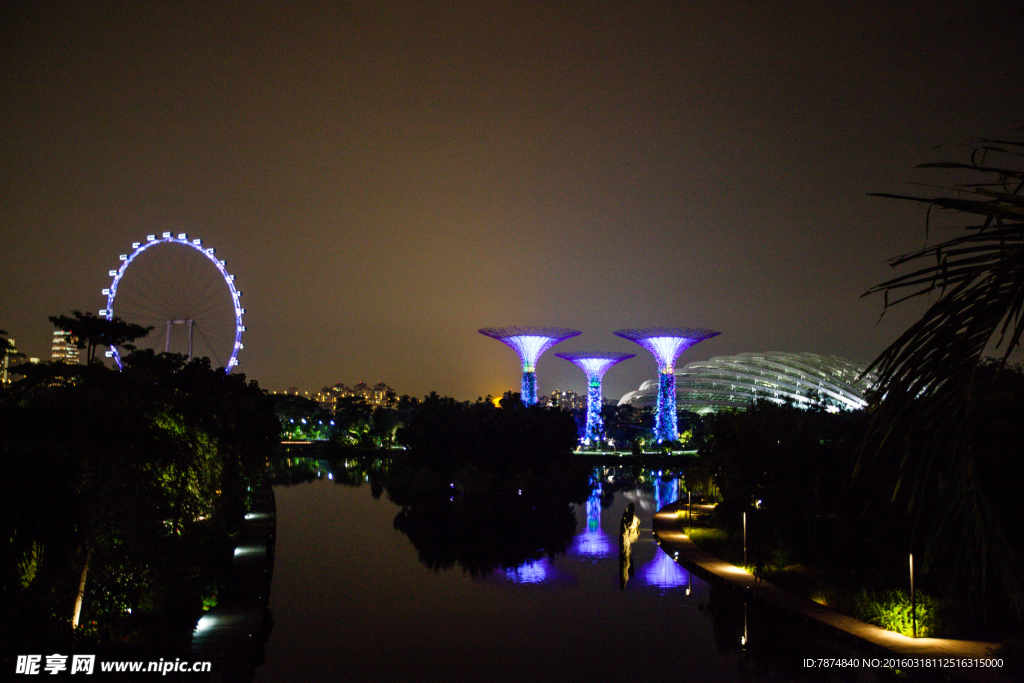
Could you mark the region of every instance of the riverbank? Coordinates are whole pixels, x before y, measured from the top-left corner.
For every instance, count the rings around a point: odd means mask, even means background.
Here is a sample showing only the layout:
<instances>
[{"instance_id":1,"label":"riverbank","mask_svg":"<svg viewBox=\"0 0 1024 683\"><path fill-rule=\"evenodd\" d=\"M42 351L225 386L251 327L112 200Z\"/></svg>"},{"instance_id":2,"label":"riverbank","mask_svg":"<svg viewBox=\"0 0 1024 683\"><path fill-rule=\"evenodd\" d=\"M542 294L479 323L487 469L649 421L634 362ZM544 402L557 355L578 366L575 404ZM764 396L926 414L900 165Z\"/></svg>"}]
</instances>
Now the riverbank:
<instances>
[{"instance_id":1,"label":"riverbank","mask_svg":"<svg viewBox=\"0 0 1024 683\"><path fill-rule=\"evenodd\" d=\"M231 577L219 597L218 604L199 620L191 643L191 653L194 661L209 661L213 663L211 679L224 683L251 681L255 667L262 662L263 643L273 621L267 609L273 571L276 540L276 503L273 491L269 483L264 482L252 495L252 505L242 524L234 554Z\"/></svg>"},{"instance_id":2,"label":"riverbank","mask_svg":"<svg viewBox=\"0 0 1024 683\"><path fill-rule=\"evenodd\" d=\"M672 503L658 511L653 518L653 530L660 546L680 564L695 572L705 580L743 593L744 598L759 606L782 610L844 637L856 639L868 648L880 650L880 658L891 657L915 659L945 660L960 663L964 660L978 661L991 659L995 643L934 638L912 638L868 624L785 590L766 581L756 586L753 575L706 552L693 543L677 526L677 511L681 509L680 503ZM1011 680L1010 675L996 669L958 668L956 673L964 680L1000 682Z\"/></svg>"}]
</instances>

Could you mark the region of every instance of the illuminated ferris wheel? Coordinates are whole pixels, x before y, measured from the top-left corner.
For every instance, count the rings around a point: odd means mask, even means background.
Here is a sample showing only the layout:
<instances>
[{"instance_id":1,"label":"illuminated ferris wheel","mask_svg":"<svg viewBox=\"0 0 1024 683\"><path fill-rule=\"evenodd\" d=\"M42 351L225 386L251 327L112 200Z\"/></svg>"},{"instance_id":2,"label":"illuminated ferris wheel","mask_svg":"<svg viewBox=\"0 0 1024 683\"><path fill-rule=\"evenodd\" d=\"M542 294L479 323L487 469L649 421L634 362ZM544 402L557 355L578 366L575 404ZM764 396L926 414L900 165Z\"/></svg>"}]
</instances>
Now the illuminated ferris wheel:
<instances>
[{"instance_id":1,"label":"illuminated ferris wheel","mask_svg":"<svg viewBox=\"0 0 1024 683\"><path fill-rule=\"evenodd\" d=\"M213 247L204 247L200 239L189 239L187 234L165 232L160 236L148 235L145 242L132 243L132 253L120 255L121 267L108 273L114 280L102 293L107 296L107 306L99 315L109 320L116 316L127 322L155 328L148 336L135 342L136 348L181 354L189 357L209 357L213 367L221 367L229 374L238 363L238 353L243 348L241 337L246 328L242 323L243 309L240 303L241 292L234 287L235 276L228 273L225 262L215 257ZM121 368L122 362L119 348L112 348L108 353Z\"/></svg>"}]
</instances>

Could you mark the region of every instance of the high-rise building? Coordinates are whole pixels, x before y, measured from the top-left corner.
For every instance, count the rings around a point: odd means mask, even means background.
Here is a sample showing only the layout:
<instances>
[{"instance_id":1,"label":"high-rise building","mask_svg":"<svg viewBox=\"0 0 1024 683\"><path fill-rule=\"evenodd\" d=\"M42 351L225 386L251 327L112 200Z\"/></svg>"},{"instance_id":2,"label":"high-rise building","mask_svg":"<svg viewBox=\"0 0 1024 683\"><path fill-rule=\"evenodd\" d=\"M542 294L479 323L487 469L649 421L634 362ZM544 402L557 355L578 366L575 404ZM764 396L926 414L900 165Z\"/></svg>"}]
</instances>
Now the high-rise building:
<instances>
[{"instance_id":1,"label":"high-rise building","mask_svg":"<svg viewBox=\"0 0 1024 683\"><path fill-rule=\"evenodd\" d=\"M79 350L76 345L74 339L69 332L61 330L55 330L53 336L51 358L52 362L61 362L71 364L79 364Z\"/></svg>"},{"instance_id":2,"label":"high-rise building","mask_svg":"<svg viewBox=\"0 0 1024 683\"><path fill-rule=\"evenodd\" d=\"M0 353L3 353L2 364L0 367L0 384L5 385L9 384L11 380L9 372L11 357L18 354L15 339L0 337Z\"/></svg>"}]
</instances>

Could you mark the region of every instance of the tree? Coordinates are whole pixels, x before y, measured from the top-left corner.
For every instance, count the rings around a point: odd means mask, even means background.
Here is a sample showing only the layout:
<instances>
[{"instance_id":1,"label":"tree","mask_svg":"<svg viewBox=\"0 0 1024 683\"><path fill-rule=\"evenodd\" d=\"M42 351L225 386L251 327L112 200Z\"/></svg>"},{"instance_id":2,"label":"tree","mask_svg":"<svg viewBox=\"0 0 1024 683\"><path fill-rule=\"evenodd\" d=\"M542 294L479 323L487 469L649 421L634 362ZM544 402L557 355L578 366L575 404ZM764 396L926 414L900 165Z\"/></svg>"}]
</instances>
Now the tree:
<instances>
[{"instance_id":1,"label":"tree","mask_svg":"<svg viewBox=\"0 0 1024 683\"><path fill-rule=\"evenodd\" d=\"M1020 345L1024 328L1024 179L1024 142L1017 140L981 140L974 143L969 162L922 163L922 167L970 174L966 182L940 187L942 194L922 197L886 194L880 196L926 204L929 220L934 209L949 211L960 224L954 237L893 259L891 265L920 264L917 269L871 288L866 294L884 293L885 309L907 300L938 294L923 316L879 356L868 370L877 370L880 380L873 405L873 418L861 451L857 473L871 479L893 482L890 493L917 522L920 541L928 557L953 534L960 543L955 569L976 589L984 591L988 566L1018 609L1024 609L1024 569L1019 551L1009 540L1006 521L1001 519L986 487L980 485L976 473L988 452L973 447L969 435L977 409L973 388L984 351L994 340L1004 363Z\"/></svg>"},{"instance_id":2,"label":"tree","mask_svg":"<svg viewBox=\"0 0 1024 683\"><path fill-rule=\"evenodd\" d=\"M86 349L86 363L89 367L94 364L96 351L99 346L123 346L148 335L154 328L129 323L116 316L109 320L97 316L88 311L84 313L74 309L71 315L49 316L49 320L59 329L70 333L78 349Z\"/></svg>"}]
</instances>

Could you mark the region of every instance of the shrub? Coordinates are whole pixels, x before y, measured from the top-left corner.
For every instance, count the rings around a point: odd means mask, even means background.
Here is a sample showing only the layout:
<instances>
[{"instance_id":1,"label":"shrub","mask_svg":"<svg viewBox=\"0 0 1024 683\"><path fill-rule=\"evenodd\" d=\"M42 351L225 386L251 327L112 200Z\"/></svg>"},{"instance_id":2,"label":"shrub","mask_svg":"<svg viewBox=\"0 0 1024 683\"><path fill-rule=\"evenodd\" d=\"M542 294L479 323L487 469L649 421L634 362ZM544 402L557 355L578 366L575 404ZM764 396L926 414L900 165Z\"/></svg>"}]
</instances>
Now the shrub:
<instances>
[{"instance_id":1,"label":"shrub","mask_svg":"<svg viewBox=\"0 0 1024 683\"><path fill-rule=\"evenodd\" d=\"M855 598L855 616L863 621L876 625L882 628L909 636L913 636L913 618L910 595L901 590L891 590L877 594L873 591L861 590ZM917 637L929 637L937 632L937 605L934 599L917 591L916 603Z\"/></svg>"}]
</instances>

